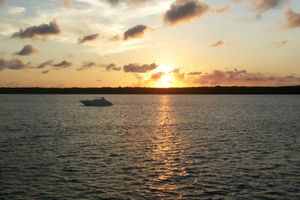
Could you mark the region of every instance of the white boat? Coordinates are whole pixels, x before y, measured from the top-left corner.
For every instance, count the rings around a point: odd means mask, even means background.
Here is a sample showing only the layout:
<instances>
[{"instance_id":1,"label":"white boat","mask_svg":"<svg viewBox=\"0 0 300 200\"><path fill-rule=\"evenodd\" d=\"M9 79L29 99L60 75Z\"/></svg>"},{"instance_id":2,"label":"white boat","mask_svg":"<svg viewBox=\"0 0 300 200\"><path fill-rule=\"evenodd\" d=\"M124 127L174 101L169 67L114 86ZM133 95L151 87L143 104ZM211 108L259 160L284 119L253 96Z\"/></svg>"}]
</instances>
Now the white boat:
<instances>
[{"instance_id":1,"label":"white boat","mask_svg":"<svg viewBox=\"0 0 300 200\"><path fill-rule=\"evenodd\" d=\"M109 101L107 100L103 97L99 98L96 98L92 100L81 100L80 102L84 104L86 106L109 106L114 105Z\"/></svg>"}]
</instances>

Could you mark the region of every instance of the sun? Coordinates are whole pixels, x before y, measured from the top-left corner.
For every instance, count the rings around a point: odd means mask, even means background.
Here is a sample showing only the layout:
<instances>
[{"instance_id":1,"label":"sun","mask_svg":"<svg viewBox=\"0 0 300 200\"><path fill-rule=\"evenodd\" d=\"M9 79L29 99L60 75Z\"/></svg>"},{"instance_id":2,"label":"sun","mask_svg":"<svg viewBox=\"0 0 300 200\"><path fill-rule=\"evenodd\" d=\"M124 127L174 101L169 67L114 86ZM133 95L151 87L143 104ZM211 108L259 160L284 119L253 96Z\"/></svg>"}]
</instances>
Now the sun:
<instances>
[{"instance_id":1,"label":"sun","mask_svg":"<svg viewBox=\"0 0 300 200\"><path fill-rule=\"evenodd\" d=\"M162 88L168 88L173 87L177 84L175 84L175 79L173 74L174 68L172 65L159 65L155 71L157 73L161 73L161 77L154 81L153 86L153 87Z\"/></svg>"},{"instance_id":2,"label":"sun","mask_svg":"<svg viewBox=\"0 0 300 200\"><path fill-rule=\"evenodd\" d=\"M154 83L154 87L161 88L167 88L174 87L175 85L175 80L173 74L169 73L167 74L163 74L160 79L155 81Z\"/></svg>"}]
</instances>

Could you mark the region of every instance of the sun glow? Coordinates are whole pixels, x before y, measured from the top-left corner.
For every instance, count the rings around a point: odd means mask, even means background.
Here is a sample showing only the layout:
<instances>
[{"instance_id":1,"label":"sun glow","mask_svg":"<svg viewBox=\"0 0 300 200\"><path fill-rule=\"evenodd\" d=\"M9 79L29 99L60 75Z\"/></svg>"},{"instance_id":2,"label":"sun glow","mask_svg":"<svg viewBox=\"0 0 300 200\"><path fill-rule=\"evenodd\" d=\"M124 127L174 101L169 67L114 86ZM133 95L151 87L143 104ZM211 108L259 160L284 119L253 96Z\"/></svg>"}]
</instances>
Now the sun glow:
<instances>
[{"instance_id":1,"label":"sun glow","mask_svg":"<svg viewBox=\"0 0 300 200\"><path fill-rule=\"evenodd\" d=\"M161 77L154 81L153 87L164 88L176 87L175 86L175 81L176 81L173 74L174 68L172 65L159 65L159 67L154 71L157 73L161 73Z\"/></svg>"}]
</instances>

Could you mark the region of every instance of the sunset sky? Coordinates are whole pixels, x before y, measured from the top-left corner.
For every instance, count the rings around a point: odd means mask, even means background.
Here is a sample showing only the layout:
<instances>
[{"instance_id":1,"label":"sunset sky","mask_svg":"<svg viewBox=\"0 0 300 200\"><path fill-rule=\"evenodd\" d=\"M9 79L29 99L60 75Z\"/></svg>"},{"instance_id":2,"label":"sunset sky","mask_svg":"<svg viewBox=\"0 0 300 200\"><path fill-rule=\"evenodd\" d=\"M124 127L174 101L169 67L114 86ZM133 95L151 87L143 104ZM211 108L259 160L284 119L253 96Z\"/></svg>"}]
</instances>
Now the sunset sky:
<instances>
[{"instance_id":1,"label":"sunset sky","mask_svg":"<svg viewBox=\"0 0 300 200\"><path fill-rule=\"evenodd\" d=\"M300 85L300 0L294 0L111 0L0 0L0 87L112 87L126 86L171 87L233 85L251 86L256 85Z\"/></svg>"}]
</instances>

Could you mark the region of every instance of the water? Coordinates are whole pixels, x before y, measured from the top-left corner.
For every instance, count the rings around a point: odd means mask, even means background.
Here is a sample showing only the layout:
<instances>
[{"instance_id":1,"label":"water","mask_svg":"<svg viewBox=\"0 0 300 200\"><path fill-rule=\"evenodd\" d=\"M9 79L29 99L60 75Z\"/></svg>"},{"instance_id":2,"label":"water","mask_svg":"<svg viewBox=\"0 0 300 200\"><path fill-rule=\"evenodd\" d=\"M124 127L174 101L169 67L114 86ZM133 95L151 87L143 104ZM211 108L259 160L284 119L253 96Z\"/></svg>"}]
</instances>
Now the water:
<instances>
[{"instance_id":1,"label":"water","mask_svg":"<svg viewBox=\"0 0 300 200\"><path fill-rule=\"evenodd\" d=\"M300 199L300 96L257 96L187 95L183 96L169 95L107 95L107 98L116 104L111 107L85 107L80 105L79 100L95 96L84 95L0 95L0 152L1 158L0 167L0 199L161 199Z\"/></svg>"}]
</instances>

